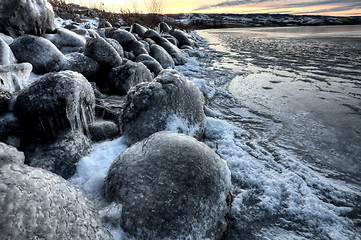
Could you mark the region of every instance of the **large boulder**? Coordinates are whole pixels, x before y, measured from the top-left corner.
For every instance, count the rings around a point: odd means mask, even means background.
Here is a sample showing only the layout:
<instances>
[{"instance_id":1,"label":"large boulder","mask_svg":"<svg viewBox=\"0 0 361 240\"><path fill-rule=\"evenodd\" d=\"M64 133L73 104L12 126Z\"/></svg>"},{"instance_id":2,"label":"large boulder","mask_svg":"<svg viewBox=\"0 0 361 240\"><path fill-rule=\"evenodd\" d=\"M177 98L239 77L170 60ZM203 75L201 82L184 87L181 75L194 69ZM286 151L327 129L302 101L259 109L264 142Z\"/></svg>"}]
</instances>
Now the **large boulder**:
<instances>
[{"instance_id":1,"label":"large boulder","mask_svg":"<svg viewBox=\"0 0 361 240\"><path fill-rule=\"evenodd\" d=\"M144 64L140 63L136 63L129 60L127 63L121 66L111 69L109 76L109 80L112 92L116 94L123 95L127 94L130 88L140 83L144 82L148 82L153 80L151 72L147 68Z\"/></svg>"},{"instance_id":2,"label":"large boulder","mask_svg":"<svg viewBox=\"0 0 361 240\"><path fill-rule=\"evenodd\" d=\"M160 46L164 48L169 54L173 59L175 64L178 65L184 65L186 62L186 58L185 56L179 48L173 44L168 40L166 38L162 38L160 41Z\"/></svg>"},{"instance_id":3,"label":"large boulder","mask_svg":"<svg viewBox=\"0 0 361 240\"><path fill-rule=\"evenodd\" d=\"M123 128L123 135L128 144L132 144L145 138L156 132L164 130L169 130L182 133L193 136L199 139L202 138L204 132L205 116L203 109L203 105L200 94L196 86L175 70L164 70L160 75L151 82L139 84L129 90L121 119L121 124Z\"/></svg>"},{"instance_id":4,"label":"large boulder","mask_svg":"<svg viewBox=\"0 0 361 240\"><path fill-rule=\"evenodd\" d=\"M203 143L199 142L193 138L180 134L164 131L154 134L132 146L120 155L111 166L105 181L105 197L107 201L122 204L121 227L128 233L138 239L222 239L227 228L226 217L229 211L229 204L227 200L231 186L231 175L227 164L212 150Z\"/></svg>"},{"instance_id":5,"label":"large boulder","mask_svg":"<svg viewBox=\"0 0 361 240\"><path fill-rule=\"evenodd\" d=\"M43 37L51 41L61 52L65 54L75 52L83 52L86 42L84 38L72 31L68 30L64 28L58 28L60 29L56 29L56 33L52 34L47 34Z\"/></svg>"},{"instance_id":6,"label":"large boulder","mask_svg":"<svg viewBox=\"0 0 361 240\"><path fill-rule=\"evenodd\" d=\"M132 50L130 51L133 52L135 56L137 56L141 54L148 54L148 50L147 52L145 45L140 41L136 41L138 42L133 42L131 46L130 46Z\"/></svg>"},{"instance_id":7,"label":"large boulder","mask_svg":"<svg viewBox=\"0 0 361 240\"><path fill-rule=\"evenodd\" d=\"M60 177L43 169L35 168L22 164L9 164L0 165L0 190L1 194L0 201L0 224L1 228L0 235L0 239L94 239L109 240L113 238L103 226L97 210L92 202L82 190Z\"/></svg>"},{"instance_id":8,"label":"large boulder","mask_svg":"<svg viewBox=\"0 0 361 240\"><path fill-rule=\"evenodd\" d=\"M118 41L114 39L110 38L105 38L105 39L109 44L113 46L113 47L117 52L121 58L124 58L124 51L122 47Z\"/></svg>"},{"instance_id":9,"label":"large boulder","mask_svg":"<svg viewBox=\"0 0 361 240\"><path fill-rule=\"evenodd\" d=\"M165 49L160 46L156 44L152 44L154 45L151 45L151 56L157 60L161 65L164 69L169 68L174 68L175 66L174 62L172 58Z\"/></svg>"},{"instance_id":10,"label":"large boulder","mask_svg":"<svg viewBox=\"0 0 361 240\"><path fill-rule=\"evenodd\" d=\"M96 73L99 71L99 66L98 62L86 56L82 53L74 52L75 53L70 53L65 55L65 59L60 66L60 70L69 70L74 71L80 73L84 76L89 80L95 80Z\"/></svg>"},{"instance_id":11,"label":"large boulder","mask_svg":"<svg viewBox=\"0 0 361 240\"><path fill-rule=\"evenodd\" d=\"M86 137L83 133L76 131L66 131L59 134L58 135L55 140L51 141L39 142L36 141L26 148L25 154L26 158L25 163L33 167L37 167L45 169L63 177L63 178L67 179L74 175L76 171L76 167L78 162L80 158L88 154L92 145L90 139Z\"/></svg>"},{"instance_id":12,"label":"large boulder","mask_svg":"<svg viewBox=\"0 0 361 240\"><path fill-rule=\"evenodd\" d=\"M135 23L132 25L131 32L134 33L138 34L139 37L143 38L143 37L145 33L148 29L145 27L137 23Z\"/></svg>"},{"instance_id":13,"label":"large boulder","mask_svg":"<svg viewBox=\"0 0 361 240\"><path fill-rule=\"evenodd\" d=\"M0 142L0 168L5 164L13 163L16 164L23 164L25 159L24 153L19 151L14 147L8 145L4 143Z\"/></svg>"},{"instance_id":14,"label":"large boulder","mask_svg":"<svg viewBox=\"0 0 361 240\"><path fill-rule=\"evenodd\" d=\"M147 30L144 34L143 38L149 38L155 41L156 42L158 42L159 41L161 37L159 33L152 29L148 29L150 30Z\"/></svg>"},{"instance_id":15,"label":"large boulder","mask_svg":"<svg viewBox=\"0 0 361 240\"><path fill-rule=\"evenodd\" d=\"M169 33L177 39L179 43L179 46L185 45L188 46L195 47L195 43L191 36L188 34L180 30L176 29L172 29Z\"/></svg>"},{"instance_id":16,"label":"large boulder","mask_svg":"<svg viewBox=\"0 0 361 240\"><path fill-rule=\"evenodd\" d=\"M84 54L98 62L101 66L111 69L112 68L117 67L121 65L123 61L121 56L120 56L115 48L103 38L93 38L87 40L86 45L84 50Z\"/></svg>"},{"instance_id":17,"label":"large boulder","mask_svg":"<svg viewBox=\"0 0 361 240\"><path fill-rule=\"evenodd\" d=\"M125 30L121 29L106 29L105 34L106 37L108 38L112 38L118 41L126 51L131 51L130 47L132 44L133 43L138 41L136 37L131 33Z\"/></svg>"},{"instance_id":18,"label":"large boulder","mask_svg":"<svg viewBox=\"0 0 361 240\"><path fill-rule=\"evenodd\" d=\"M0 31L5 32L14 37L26 34L40 35L48 31L52 31L54 28L54 13L52 7L47 0L2 0L0 6Z\"/></svg>"},{"instance_id":19,"label":"large boulder","mask_svg":"<svg viewBox=\"0 0 361 240\"><path fill-rule=\"evenodd\" d=\"M17 61L15 57L8 44L1 38L0 39L0 65L4 65L15 64Z\"/></svg>"},{"instance_id":20,"label":"large boulder","mask_svg":"<svg viewBox=\"0 0 361 240\"><path fill-rule=\"evenodd\" d=\"M159 25L160 32L163 33L167 33L171 31L171 29L167 23L163 22L162 21Z\"/></svg>"},{"instance_id":21,"label":"large boulder","mask_svg":"<svg viewBox=\"0 0 361 240\"><path fill-rule=\"evenodd\" d=\"M29 133L29 136L33 136L54 137L57 132L71 128L73 131L78 130L88 133L88 125L94 121L95 98L93 88L84 76L78 73L70 71L63 71L61 72L53 73L46 75L32 84L27 88L22 90L17 97L14 108L14 113L23 127L25 131Z\"/></svg>"},{"instance_id":22,"label":"large boulder","mask_svg":"<svg viewBox=\"0 0 361 240\"><path fill-rule=\"evenodd\" d=\"M4 65L0 65L0 89L6 90L10 92L11 93L18 92L22 89L28 86L28 80L31 72L33 68L31 64L27 63L22 63L20 64Z\"/></svg>"},{"instance_id":23,"label":"large boulder","mask_svg":"<svg viewBox=\"0 0 361 240\"><path fill-rule=\"evenodd\" d=\"M159 76L158 75L163 69L163 68L158 61L149 55L147 54L140 54L142 55L138 55L135 60L136 62L140 62L144 64L155 76Z\"/></svg>"},{"instance_id":24,"label":"large boulder","mask_svg":"<svg viewBox=\"0 0 361 240\"><path fill-rule=\"evenodd\" d=\"M13 42L10 46L18 62L30 62L33 66L33 71L38 74L42 74L55 71L59 69L59 64L64 60L64 56L60 51L53 43L48 40L41 37L31 36L24 36L16 39Z\"/></svg>"}]
</instances>

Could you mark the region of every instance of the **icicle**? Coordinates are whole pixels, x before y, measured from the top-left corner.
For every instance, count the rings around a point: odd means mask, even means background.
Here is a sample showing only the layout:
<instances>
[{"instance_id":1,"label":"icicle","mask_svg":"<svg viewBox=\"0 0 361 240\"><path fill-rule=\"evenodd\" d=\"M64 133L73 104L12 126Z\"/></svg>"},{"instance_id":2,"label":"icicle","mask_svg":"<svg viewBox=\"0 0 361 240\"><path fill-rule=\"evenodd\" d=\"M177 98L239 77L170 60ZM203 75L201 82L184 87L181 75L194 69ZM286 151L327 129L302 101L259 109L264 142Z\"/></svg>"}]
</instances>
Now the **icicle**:
<instances>
[{"instance_id":1,"label":"icicle","mask_svg":"<svg viewBox=\"0 0 361 240\"><path fill-rule=\"evenodd\" d=\"M89 128L88 126L86 114L86 109L85 109L83 104L80 104L81 109L82 123L83 127L82 127L88 137L90 136Z\"/></svg>"}]
</instances>

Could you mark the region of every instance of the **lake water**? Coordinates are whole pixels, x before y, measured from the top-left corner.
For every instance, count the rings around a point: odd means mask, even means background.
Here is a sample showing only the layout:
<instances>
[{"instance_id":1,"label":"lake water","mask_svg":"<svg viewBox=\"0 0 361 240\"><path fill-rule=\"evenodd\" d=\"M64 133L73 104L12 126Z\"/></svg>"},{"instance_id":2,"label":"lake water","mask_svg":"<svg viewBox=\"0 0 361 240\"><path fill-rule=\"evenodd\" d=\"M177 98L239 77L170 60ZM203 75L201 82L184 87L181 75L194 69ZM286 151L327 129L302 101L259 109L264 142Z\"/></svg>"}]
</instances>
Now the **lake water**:
<instances>
[{"instance_id":1,"label":"lake water","mask_svg":"<svg viewBox=\"0 0 361 240\"><path fill-rule=\"evenodd\" d=\"M235 147L225 150L227 144L211 140L207 143L216 150L223 158L227 158L233 175L234 191L237 207L233 207L232 224L229 239L305 239L360 239L361 210L360 203L361 157L361 26L323 26L314 27L255 28L202 30L196 33L206 41L202 46L207 54L200 61L209 70L204 72L188 72L188 76L193 79L204 78L207 84L216 90L208 102L208 107L233 127L242 129L234 132L233 144L237 145L248 154L238 154ZM338 225L345 226L344 230L331 223L346 220ZM340 208L349 208L349 213L340 213ZM249 158L248 153L253 157L247 163L241 158ZM322 211L330 205L333 210Z\"/></svg>"}]
</instances>

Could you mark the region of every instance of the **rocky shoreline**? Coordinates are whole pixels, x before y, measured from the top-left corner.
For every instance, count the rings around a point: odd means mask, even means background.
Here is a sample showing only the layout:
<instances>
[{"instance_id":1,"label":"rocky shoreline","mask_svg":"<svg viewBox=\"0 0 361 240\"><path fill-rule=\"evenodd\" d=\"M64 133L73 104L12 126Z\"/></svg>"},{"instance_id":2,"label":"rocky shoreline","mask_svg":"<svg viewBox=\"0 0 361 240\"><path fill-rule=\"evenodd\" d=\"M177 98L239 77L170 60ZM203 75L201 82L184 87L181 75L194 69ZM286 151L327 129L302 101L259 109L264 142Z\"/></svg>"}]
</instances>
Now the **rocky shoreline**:
<instances>
[{"instance_id":1,"label":"rocky shoreline","mask_svg":"<svg viewBox=\"0 0 361 240\"><path fill-rule=\"evenodd\" d=\"M187 57L197 55L195 39L184 31L173 29L163 22L157 29L150 29L135 23L127 30L102 22L97 30L81 28L68 29L54 27L54 13L50 4L44 0L22 0L15 2L9 0L1 4L0 13L0 166L0 186L3 196L0 200L1 215L0 220L0 239L24 238L65 239L113 239L104 224L117 224L131 237L165 239L194 238L223 239L227 232L227 218L231 202L230 198L231 178L227 164L212 150L201 142L205 130L204 97L195 85L173 68L186 63ZM79 160L89 152L93 143L116 138L121 135L130 148L114 161L105 180L104 196L109 206L122 209L115 214L112 210L99 217L99 210L83 192L66 180L74 175Z\"/></svg>"}]
</instances>

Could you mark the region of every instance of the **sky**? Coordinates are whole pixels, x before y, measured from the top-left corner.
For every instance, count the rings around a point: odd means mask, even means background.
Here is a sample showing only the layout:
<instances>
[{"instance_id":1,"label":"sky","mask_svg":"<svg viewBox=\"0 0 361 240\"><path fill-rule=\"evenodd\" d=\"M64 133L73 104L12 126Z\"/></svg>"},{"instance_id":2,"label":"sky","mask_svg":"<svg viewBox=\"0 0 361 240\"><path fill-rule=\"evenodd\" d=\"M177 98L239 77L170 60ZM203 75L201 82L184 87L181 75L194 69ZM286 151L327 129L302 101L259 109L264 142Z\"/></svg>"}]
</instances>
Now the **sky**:
<instances>
[{"instance_id":1,"label":"sky","mask_svg":"<svg viewBox=\"0 0 361 240\"><path fill-rule=\"evenodd\" d=\"M361 0L207 0L154 0L152 1L163 1L163 9L164 13L190 13L194 12L203 13L264 13L297 14L318 15L341 16L361 16ZM152 0L92 0L98 3L103 2L106 7L114 11L121 9L128 9L132 10L134 5L142 12L148 12L143 2Z\"/></svg>"}]
</instances>

